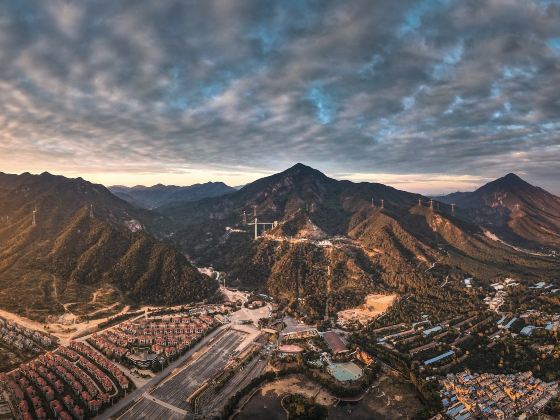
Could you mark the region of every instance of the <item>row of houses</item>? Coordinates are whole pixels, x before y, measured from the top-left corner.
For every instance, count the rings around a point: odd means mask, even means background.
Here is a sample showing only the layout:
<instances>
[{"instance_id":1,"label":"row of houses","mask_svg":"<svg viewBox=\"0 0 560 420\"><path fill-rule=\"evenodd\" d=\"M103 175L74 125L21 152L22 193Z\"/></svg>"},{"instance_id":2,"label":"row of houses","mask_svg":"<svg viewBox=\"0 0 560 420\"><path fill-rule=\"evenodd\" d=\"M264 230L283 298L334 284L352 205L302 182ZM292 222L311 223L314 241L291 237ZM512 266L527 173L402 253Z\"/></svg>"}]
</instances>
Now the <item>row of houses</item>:
<instances>
[{"instance_id":1,"label":"row of houses","mask_svg":"<svg viewBox=\"0 0 560 420\"><path fill-rule=\"evenodd\" d=\"M105 371L109 373L115 378L121 389L127 390L129 386L128 380L120 370L111 362L84 344L74 342L68 347L62 347L54 353L47 353L5 375L0 376L0 387L7 389L14 404L18 411L15 416L24 419L44 419L48 418L81 420L86 417L95 415L121 395L112 380Z\"/></svg>"},{"instance_id":2,"label":"row of houses","mask_svg":"<svg viewBox=\"0 0 560 420\"><path fill-rule=\"evenodd\" d=\"M213 317L203 313L194 313L188 316L183 315L155 318L142 318L125 322L114 328L100 333L94 334L88 339L89 343L110 358L119 360L125 358L135 365L140 368L151 367L152 362L161 358L168 359L173 358L183 353L214 325L215 321Z\"/></svg>"},{"instance_id":3,"label":"row of houses","mask_svg":"<svg viewBox=\"0 0 560 420\"><path fill-rule=\"evenodd\" d=\"M70 343L69 347L84 356L80 360L78 364L81 364L89 369L97 368L93 371L95 375L99 375L104 374L97 366L111 373L112 376L117 379L118 384L122 390L127 391L130 386L129 380L121 370L112 362L82 342L74 341ZM96 364L91 363L87 359L88 359Z\"/></svg>"},{"instance_id":4,"label":"row of houses","mask_svg":"<svg viewBox=\"0 0 560 420\"><path fill-rule=\"evenodd\" d=\"M32 341L36 347L41 347L52 348L57 345L57 340L54 338L38 331L27 328L13 321L10 321L0 317L0 335L4 336L9 332L13 332L15 337L21 341L25 339ZM8 345L12 343L0 339Z\"/></svg>"}]
</instances>

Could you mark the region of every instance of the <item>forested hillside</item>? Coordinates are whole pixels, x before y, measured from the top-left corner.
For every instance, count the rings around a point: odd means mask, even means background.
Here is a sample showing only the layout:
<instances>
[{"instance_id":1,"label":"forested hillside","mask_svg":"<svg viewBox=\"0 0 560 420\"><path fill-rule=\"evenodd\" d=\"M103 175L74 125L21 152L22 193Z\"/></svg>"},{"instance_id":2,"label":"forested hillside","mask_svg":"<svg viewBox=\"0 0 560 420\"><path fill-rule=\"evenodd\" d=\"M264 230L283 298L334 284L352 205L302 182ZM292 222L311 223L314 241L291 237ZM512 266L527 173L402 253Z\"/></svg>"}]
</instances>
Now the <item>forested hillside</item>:
<instances>
[{"instance_id":1,"label":"forested hillside","mask_svg":"<svg viewBox=\"0 0 560 420\"><path fill-rule=\"evenodd\" d=\"M172 223L175 233L169 238L195 261L226 271L230 284L260 289L291 305L304 305L307 311L323 316L327 297L332 307L338 309L354 305L371 291L396 291L402 295L421 291L429 296L447 277L457 284L465 277L474 276L488 283L497 277L513 276L527 282L555 277L560 267L559 260L552 255L517 249L502 241L486 226L480 224L463 208L452 208L451 203L401 191L381 184L340 181L331 178L312 168L299 164L283 172L258 180L227 196L206 199L191 203L176 203L159 209ZM254 241L254 213L259 223L277 223L273 225L258 225L258 239Z\"/></svg>"},{"instance_id":2,"label":"forested hillside","mask_svg":"<svg viewBox=\"0 0 560 420\"><path fill-rule=\"evenodd\" d=\"M176 304L198 301L213 296L217 288L216 283L198 272L183 255L171 246L158 242L146 230L146 226L161 218L146 211L136 209L113 195L104 186L92 184L81 179L70 179L45 173L38 176L27 174L18 175L0 175L0 306L36 318L43 318L51 314L63 313L63 303L89 302L96 291L105 288L113 290L118 300L129 303Z\"/></svg>"}]
</instances>

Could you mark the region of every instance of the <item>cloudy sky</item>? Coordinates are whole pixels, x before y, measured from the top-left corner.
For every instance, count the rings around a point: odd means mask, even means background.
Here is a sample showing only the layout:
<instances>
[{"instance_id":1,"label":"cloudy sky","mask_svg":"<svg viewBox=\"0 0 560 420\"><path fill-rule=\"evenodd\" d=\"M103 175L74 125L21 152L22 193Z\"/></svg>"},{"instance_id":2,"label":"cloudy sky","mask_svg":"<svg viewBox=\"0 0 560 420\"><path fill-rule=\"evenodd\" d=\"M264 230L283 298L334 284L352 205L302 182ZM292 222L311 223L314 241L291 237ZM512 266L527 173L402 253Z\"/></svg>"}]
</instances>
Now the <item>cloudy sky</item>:
<instances>
[{"instance_id":1,"label":"cloudy sky","mask_svg":"<svg viewBox=\"0 0 560 420\"><path fill-rule=\"evenodd\" d=\"M338 178L381 181L404 189L429 193L467 189L511 171L560 194L560 0L302 0L140 1L0 0L0 172L54 172L109 184L190 183L221 179L235 186L302 161Z\"/></svg>"}]
</instances>

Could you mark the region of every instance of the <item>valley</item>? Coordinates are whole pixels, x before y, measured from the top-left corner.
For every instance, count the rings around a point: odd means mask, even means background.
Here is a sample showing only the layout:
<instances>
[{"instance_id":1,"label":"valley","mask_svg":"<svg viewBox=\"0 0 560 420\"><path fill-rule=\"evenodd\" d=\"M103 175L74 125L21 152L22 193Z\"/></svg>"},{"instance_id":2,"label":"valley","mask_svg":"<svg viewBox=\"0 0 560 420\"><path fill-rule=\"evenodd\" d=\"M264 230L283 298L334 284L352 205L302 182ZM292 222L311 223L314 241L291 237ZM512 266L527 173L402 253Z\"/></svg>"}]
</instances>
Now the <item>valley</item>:
<instances>
[{"instance_id":1,"label":"valley","mask_svg":"<svg viewBox=\"0 0 560 420\"><path fill-rule=\"evenodd\" d=\"M338 181L300 163L282 172L224 193L195 200L170 201L150 211L116 196L102 186L50 175L0 176L1 213L9 216L1 219L0 317L57 340L59 347L30 355L9 349L4 386L31 374L17 363L27 363L33 371L54 361L76 363L72 350L91 360L107 358L115 367L112 378L123 374L135 389L123 396L114 378L115 405L102 405L101 418L225 418L236 412L239 418L257 418L268 405L287 408L287 402L337 418L374 412L386 419L403 409L409 417L426 418L440 413L466 413L466 402L446 403L439 379L452 374L534 372L534 380L554 384L538 397L541 405L527 404L526 410L547 410L557 397L560 306L560 254L555 246L554 203L543 216L540 208L549 195L510 175L483 188L485 192L497 190L501 201L489 203L477 195L430 198L378 184ZM15 387L10 395L13 402L24 401L36 419L43 408L49 418L48 396L34 407L31 393L20 398ZM87 400L63 387L77 404L69 408L90 417L97 413ZM530 194L533 202L525 201L522 225L514 202L505 199ZM529 226L545 226L549 227L530 234ZM24 299L19 296L22 289L29 290ZM165 185L157 191L165 197Z\"/></svg>"}]
</instances>

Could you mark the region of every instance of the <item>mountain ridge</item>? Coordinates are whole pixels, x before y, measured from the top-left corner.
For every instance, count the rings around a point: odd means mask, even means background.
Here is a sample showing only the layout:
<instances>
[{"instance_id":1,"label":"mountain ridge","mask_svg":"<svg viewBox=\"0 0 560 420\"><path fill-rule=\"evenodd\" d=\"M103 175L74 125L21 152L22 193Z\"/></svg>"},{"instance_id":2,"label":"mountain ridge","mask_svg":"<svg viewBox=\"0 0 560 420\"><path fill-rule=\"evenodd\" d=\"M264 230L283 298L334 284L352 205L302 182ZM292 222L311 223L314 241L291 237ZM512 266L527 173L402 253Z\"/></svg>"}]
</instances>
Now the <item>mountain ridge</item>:
<instances>
[{"instance_id":1,"label":"mountain ridge","mask_svg":"<svg viewBox=\"0 0 560 420\"><path fill-rule=\"evenodd\" d=\"M234 285L255 287L282 298L287 305L304 305L300 299L316 302L316 306L305 310L322 317L321 301L313 298L313 293L324 295L326 267L330 265L336 278L332 284L333 307L342 308L355 304L367 293L390 290L406 293L443 282L441 277L429 270L434 264L443 267L442 272L454 273L456 280L464 275L480 277L486 280L502 275L523 276L532 279L551 276L559 266L552 258L535 256L512 248L488 235L486 227L480 225L465 212L456 210L449 204L380 184L335 180L310 167L299 164L279 173L258 180L229 195L187 203L175 203L158 209L176 224L171 240L194 260L227 272L229 281ZM258 239L254 241L254 210L259 222L270 223L265 234L261 225L258 231Z\"/></svg>"},{"instance_id":2,"label":"mountain ridge","mask_svg":"<svg viewBox=\"0 0 560 420\"><path fill-rule=\"evenodd\" d=\"M112 186L108 189L114 194L137 207L149 209L154 209L173 202L190 201L195 201L203 198L223 195L235 191L235 189L220 181L216 182L199 183L188 186L184 186L157 184L149 187L138 185L132 187L120 186Z\"/></svg>"},{"instance_id":3,"label":"mountain ridge","mask_svg":"<svg viewBox=\"0 0 560 420\"><path fill-rule=\"evenodd\" d=\"M533 245L560 246L560 198L541 188L528 183L513 172L486 184L471 192L455 193L445 196L437 197L437 199L449 204L454 203L459 210L463 209L466 216L480 224L494 229L496 233L510 241L520 244L526 241Z\"/></svg>"},{"instance_id":4,"label":"mountain ridge","mask_svg":"<svg viewBox=\"0 0 560 420\"><path fill-rule=\"evenodd\" d=\"M72 179L44 173L40 175L12 175L0 174L0 285L4 293L0 296L0 305L7 309L19 312L36 319L64 313L63 303L74 302L85 308L93 293L102 289L110 289L115 302L166 304L186 303L209 298L216 292L217 285L194 268L185 257L172 246L157 241L150 233L152 225L162 218L146 210L137 209L114 195L102 185L90 183L80 178ZM28 298L25 303L16 298L19 290L28 290Z\"/></svg>"}]
</instances>

